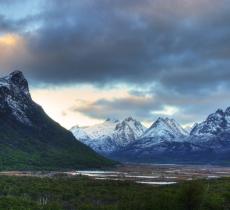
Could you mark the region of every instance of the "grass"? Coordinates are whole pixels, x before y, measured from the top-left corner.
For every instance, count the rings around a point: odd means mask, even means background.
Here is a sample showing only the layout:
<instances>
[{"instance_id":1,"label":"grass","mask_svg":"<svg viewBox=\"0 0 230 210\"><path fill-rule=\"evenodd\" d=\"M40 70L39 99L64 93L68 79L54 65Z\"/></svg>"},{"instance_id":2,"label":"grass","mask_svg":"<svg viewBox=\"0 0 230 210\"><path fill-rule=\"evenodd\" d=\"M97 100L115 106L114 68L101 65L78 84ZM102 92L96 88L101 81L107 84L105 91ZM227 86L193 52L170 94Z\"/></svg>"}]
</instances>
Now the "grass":
<instances>
[{"instance_id":1,"label":"grass","mask_svg":"<svg viewBox=\"0 0 230 210\"><path fill-rule=\"evenodd\" d=\"M110 210L197 210L230 210L230 179L204 180L187 182L169 186L157 187L143 185L130 182L109 181L101 180L95 180L80 176L72 178L66 177L39 178L33 177L16 177L0 176L0 209L3 210Z\"/></svg>"}]
</instances>

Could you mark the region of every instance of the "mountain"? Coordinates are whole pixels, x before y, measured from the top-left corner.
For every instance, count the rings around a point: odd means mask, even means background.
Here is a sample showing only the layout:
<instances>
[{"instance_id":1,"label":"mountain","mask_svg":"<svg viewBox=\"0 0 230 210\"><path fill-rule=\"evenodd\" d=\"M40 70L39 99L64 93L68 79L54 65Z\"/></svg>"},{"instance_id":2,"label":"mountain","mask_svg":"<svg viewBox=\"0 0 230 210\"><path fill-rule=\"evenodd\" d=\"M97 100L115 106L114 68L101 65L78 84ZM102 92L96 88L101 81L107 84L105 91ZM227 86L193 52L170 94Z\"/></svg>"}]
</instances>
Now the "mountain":
<instances>
[{"instance_id":1,"label":"mountain","mask_svg":"<svg viewBox=\"0 0 230 210\"><path fill-rule=\"evenodd\" d=\"M165 118L160 117L142 134L138 140L129 144L122 149L114 152L109 155L110 157L124 161L143 162L154 162L157 158L157 161L161 160L173 151L173 148L179 146L181 142L184 142L189 135L187 131L182 128L182 126L173 119ZM186 148L187 150L187 145L182 146L184 147L176 148L182 150Z\"/></svg>"},{"instance_id":2,"label":"mountain","mask_svg":"<svg viewBox=\"0 0 230 210\"><path fill-rule=\"evenodd\" d=\"M188 135L188 132L181 127L174 119L164 118L159 117L155 122L154 122L150 128L146 130L146 132L140 137L143 139L147 139L151 138L153 139L153 143L159 143L163 141L180 141L184 137Z\"/></svg>"},{"instance_id":3,"label":"mountain","mask_svg":"<svg viewBox=\"0 0 230 210\"><path fill-rule=\"evenodd\" d=\"M216 112L209 115L206 120L200 123L197 123L191 131L188 141L194 144L204 145L202 146L208 148L215 154L216 159L220 159L229 161L230 163L230 107L228 107L224 112L222 109L218 109Z\"/></svg>"},{"instance_id":4,"label":"mountain","mask_svg":"<svg viewBox=\"0 0 230 210\"><path fill-rule=\"evenodd\" d=\"M193 128L189 134L177 123L173 120L160 118L142 135L140 139L128 145L124 148L118 151L111 153L109 157L122 161L139 162L172 163L213 164L230 164L230 108L228 108L224 111L219 109L214 113L208 116L206 120L201 123L197 123Z\"/></svg>"},{"instance_id":5,"label":"mountain","mask_svg":"<svg viewBox=\"0 0 230 210\"><path fill-rule=\"evenodd\" d=\"M191 133L192 136L207 136L207 141L209 137L216 136L223 132L230 132L230 107L225 110L224 112L222 109L218 109L215 113L209 115L206 120L201 123L195 125L192 130Z\"/></svg>"},{"instance_id":6,"label":"mountain","mask_svg":"<svg viewBox=\"0 0 230 210\"><path fill-rule=\"evenodd\" d=\"M32 100L29 90L28 83L21 71L15 71L5 77L0 78L0 170L20 170L37 169L41 170L58 169L69 169L80 168L97 167L110 166L113 162L97 154L91 149L75 139L71 132L65 129L48 117L42 108Z\"/></svg>"},{"instance_id":7,"label":"mountain","mask_svg":"<svg viewBox=\"0 0 230 210\"><path fill-rule=\"evenodd\" d=\"M129 117L121 121L114 119L108 119L103 123L88 127L82 128L75 126L71 130L75 137L85 144L89 146L96 151L102 154L108 154L114 151L118 150L135 141L145 132L145 128L140 122L136 120L131 117Z\"/></svg>"},{"instance_id":8,"label":"mountain","mask_svg":"<svg viewBox=\"0 0 230 210\"><path fill-rule=\"evenodd\" d=\"M124 162L165 163L181 163L204 164L230 164L230 107L224 111L219 109L214 113L209 115L206 120L200 123L196 123L190 130L190 132L185 129L173 119L165 118L159 118L147 129L144 128L140 122L130 117L122 121L109 119L99 125L83 128L75 127L71 130L73 133L80 141L89 146L96 151L110 158Z\"/></svg>"}]
</instances>

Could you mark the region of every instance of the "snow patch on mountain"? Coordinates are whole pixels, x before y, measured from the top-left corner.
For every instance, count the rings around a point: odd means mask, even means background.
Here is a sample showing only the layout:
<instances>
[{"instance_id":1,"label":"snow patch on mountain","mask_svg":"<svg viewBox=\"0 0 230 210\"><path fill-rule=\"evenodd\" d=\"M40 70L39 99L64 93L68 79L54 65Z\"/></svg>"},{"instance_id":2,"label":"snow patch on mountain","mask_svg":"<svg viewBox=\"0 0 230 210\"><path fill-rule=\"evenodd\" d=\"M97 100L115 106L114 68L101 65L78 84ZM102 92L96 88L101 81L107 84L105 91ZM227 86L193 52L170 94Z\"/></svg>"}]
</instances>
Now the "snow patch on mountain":
<instances>
[{"instance_id":1,"label":"snow patch on mountain","mask_svg":"<svg viewBox=\"0 0 230 210\"><path fill-rule=\"evenodd\" d=\"M230 130L230 107L225 110L224 112L222 109L218 109L216 112L209 115L206 120L200 123L197 123L195 127L192 130L190 134L193 136L215 136L221 133L221 132L228 131Z\"/></svg>"},{"instance_id":2,"label":"snow patch on mountain","mask_svg":"<svg viewBox=\"0 0 230 210\"><path fill-rule=\"evenodd\" d=\"M119 120L116 120L108 118L108 119L103 122L104 123L99 124L84 128L84 130L91 139L95 139L107 137L112 137L113 131L114 131L116 126L119 122Z\"/></svg>"},{"instance_id":3,"label":"snow patch on mountain","mask_svg":"<svg viewBox=\"0 0 230 210\"><path fill-rule=\"evenodd\" d=\"M73 134L79 138L80 139L84 140L85 139L89 139L89 137L85 131L80 127L78 125L71 128Z\"/></svg>"},{"instance_id":4,"label":"snow patch on mountain","mask_svg":"<svg viewBox=\"0 0 230 210\"><path fill-rule=\"evenodd\" d=\"M143 134L142 138L152 138L161 137L166 139L179 138L183 137L188 135L188 132L184 129L173 119L166 118L162 118L160 117L154 122L150 128L146 130L147 131Z\"/></svg>"},{"instance_id":5,"label":"snow patch on mountain","mask_svg":"<svg viewBox=\"0 0 230 210\"><path fill-rule=\"evenodd\" d=\"M83 128L75 127L72 128L71 131L77 139L88 145L96 151L100 153L109 153L116 150L126 146L130 143L137 140L145 131L145 127L139 122L131 117L129 117L121 121L116 119L108 119L104 122L100 124L95 125Z\"/></svg>"}]
</instances>

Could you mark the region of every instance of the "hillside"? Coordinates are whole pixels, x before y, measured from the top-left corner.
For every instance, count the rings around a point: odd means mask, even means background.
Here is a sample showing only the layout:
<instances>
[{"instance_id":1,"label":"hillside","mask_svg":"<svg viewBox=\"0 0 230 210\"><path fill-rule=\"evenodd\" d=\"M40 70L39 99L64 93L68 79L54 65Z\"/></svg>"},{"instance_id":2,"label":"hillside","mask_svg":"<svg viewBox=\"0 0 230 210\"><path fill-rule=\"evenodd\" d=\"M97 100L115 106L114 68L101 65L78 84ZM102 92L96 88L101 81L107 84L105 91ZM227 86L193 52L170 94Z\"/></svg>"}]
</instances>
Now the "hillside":
<instances>
[{"instance_id":1,"label":"hillside","mask_svg":"<svg viewBox=\"0 0 230 210\"><path fill-rule=\"evenodd\" d=\"M31 97L29 92L28 83L21 71L15 71L9 75L0 79L0 170L25 170L32 169L41 170L58 169L62 170L67 169L84 168L95 167L93 168L110 166L113 162L97 154L88 147L76 140L74 136L69 131L65 129L48 117L41 107L34 102Z\"/></svg>"}]
</instances>

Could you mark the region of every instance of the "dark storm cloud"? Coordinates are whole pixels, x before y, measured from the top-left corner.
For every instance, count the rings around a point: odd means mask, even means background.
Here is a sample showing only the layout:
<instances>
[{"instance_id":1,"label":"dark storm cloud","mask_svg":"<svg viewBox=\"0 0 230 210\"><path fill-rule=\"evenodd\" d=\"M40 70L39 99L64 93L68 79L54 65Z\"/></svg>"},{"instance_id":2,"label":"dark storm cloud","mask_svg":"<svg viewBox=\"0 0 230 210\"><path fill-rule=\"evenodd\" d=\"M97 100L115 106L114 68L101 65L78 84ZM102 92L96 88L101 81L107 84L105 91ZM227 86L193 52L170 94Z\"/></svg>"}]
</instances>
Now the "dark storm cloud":
<instances>
[{"instance_id":1,"label":"dark storm cloud","mask_svg":"<svg viewBox=\"0 0 230 210\"><path fill-rule=\"evenodd\" d=\"M37 30L26 35L30 57L25 62L25 67L33 77L52 83L81 82L87 82L101 84L117 82L141 83L158 82L168 87L186 91L199 91L212 85L216 87L224 82L229 82L229 75L228 71L230 50L230 28L228 27L230 18L230 7L228 2L224 1L218 2L213 0L205 1L195 1L190 5L184 0L177 0L175 4L171 5L170 1L141 1L86 1L82 2L74 1L49 1L48 8L43 11L42 19L44 24Z\"/></svg>"},{"instance_id":2,"label":"dark storm cloud","mask_svg":"<svg viewBox=\"0 0 230 210\"><path fill-rule=\"evenodd\" d=\"M229 26L230 14L230 5L228 1L196 0L192 2L184 0L168 1L152 1L148 0L140 1L135 0L115 1L102 0L98 1L63 1L51 0L45 2L39 15L31 15L26 18L13 22L0 16L0 27L4 30L18 30L23 31L23 26L29 27L31 23L39 22L41 26L24 34L27 45L28 55L20 66L26 70L31 77L50 83L87 82L98 84L109 84L118 82L141 83L157 82L163 85L181 91L199 91L212 85L214 88L223 83L229 82L230 77L228 72L230 51L230 30Z\"/></svg>"}]
</instances>

